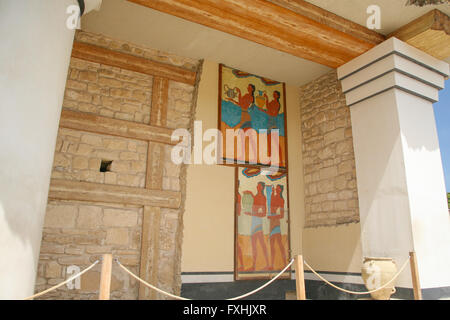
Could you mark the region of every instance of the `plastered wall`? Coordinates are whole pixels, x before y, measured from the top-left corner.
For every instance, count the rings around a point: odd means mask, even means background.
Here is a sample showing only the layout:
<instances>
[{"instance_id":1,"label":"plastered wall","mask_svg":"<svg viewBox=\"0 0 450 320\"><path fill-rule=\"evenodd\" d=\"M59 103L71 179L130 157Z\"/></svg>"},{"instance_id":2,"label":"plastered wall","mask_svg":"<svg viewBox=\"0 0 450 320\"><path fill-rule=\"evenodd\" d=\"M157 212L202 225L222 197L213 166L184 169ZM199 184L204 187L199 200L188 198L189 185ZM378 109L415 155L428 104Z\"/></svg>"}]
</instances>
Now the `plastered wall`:
<instances>
[{"instance_id":1,"label":"plastered wall","mask_svg":"<svg viewBox=\"0 0 450 320\"><path fill-rule=\"evenodd\" d=\"M234 198L235 168L217 165L189 165L187 172L187 185L186 208L184 218L184 225L182 263L182 272L229 272L234 270ZM298 92L296 87L286 85L288 139L289 173L289 186L291 230L291 248L293 256L301 251L301 235L304 207L303 175L302 160L300 152L301 136L299 123ZM218 88L219 70L218 63L210 61L204 61L202 76L200 83L195 120L202 121L203 130L210 128L217 128L218 118Z\"/></svg>"},{"instance_id":2,"label":"plastered wall","mask_svg":"<svg viewBox=\"0 0 450 320\"><path fill-rule=\"evenodd\" d=\"M234 168L216 165L190 165L187 170L187 187L186 208L184 219L182 262L182 272L230 272L234 270ZM322 271L347 272L359 272L362 259L360 241L360 224L356 223L304 228L305 214L305 193L302 131L301 124L302 96L306 93L295 87L286 85L288 138L290 224L292 257L301 252L311 265ZM217 128L218 116L218 63L205 60L200 84L195 119L202 121L203 129ZM340 89L337 81L330 82L329 78L334 76L329 74L323 81L317 80L306 88L316 91L316 97L325 89L337 94ZM350 149L345 151L348 158L354 158L350 139ZM350 176L350 186L356 191L352 184L353 176ZM349 126L350 119L344 121L345 126ZM355 217L355 209L351 209L352 213ZM342 113L349 116L345 109ZM310 91L308 96L315 96Z\"/></svg>"}]
</instances>

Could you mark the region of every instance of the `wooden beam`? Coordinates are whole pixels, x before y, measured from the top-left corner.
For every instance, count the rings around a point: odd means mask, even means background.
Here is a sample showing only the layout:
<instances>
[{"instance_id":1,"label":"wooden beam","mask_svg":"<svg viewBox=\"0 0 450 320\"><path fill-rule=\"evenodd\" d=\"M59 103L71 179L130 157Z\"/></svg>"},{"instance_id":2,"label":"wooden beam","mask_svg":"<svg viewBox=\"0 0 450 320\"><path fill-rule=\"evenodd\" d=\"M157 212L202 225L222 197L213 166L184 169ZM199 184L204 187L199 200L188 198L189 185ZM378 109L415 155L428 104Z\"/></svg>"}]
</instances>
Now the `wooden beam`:
<instances>
[{"instance_id":1,"label":"wooden beam","mask_svg":"<svg viewBox=\"0 0 450 320\"><path fill-rule=\"evenodd\" d=\"M435 9L409 23L387 36L390 37L395 37L437 58L442 60L450 57L450 17L444 13L436 9Z\"/></svg>"},{"instance_id":2,"label":"wooden beam","mask_svg":"<svg viewBox=\"0 0 450 320\"><path fill-rule=\"evenodd\" d=\"M415 252L410 252L410 265L412 282L413 286L414 296L414 300L422 300L422 295L419 276L418 269L417 258Z\"/></svg>"},{"instance_id":3,"label":"wooden beam","mask_svg":"<svg viewBox=\"0 0 450 320\"><path fill-rule=\"evenodd\" d=\"M104 254L103 256L101 274L99 293L99 300L110 300L111 285L112 271L112 254Z\"/></svg>"},{"instance_id":4,"label":"wooden beam","mask_svg":"<svg viewBox=\"0 0 450 320\"><path fill-rule=\"evenodd\" d=\"M87 113L77 112L63 109L60 120L60 127L65 128L109 135L147 141L152 141L164 144L173 145L177 144L177 142L172 142L171 137L173 130L166 128L142 124L128 121L109 118Z\"/></svg>"},{"instance_id":5,"label":"wooden beam","mask_svg":"<svg viewBox=\"0 0 450 320\"><path fill-rule=\"evenodd\" d=\"M157 143L150 142L148 146L148 155L146 174L146 188L156 190L162 190L163 177L164 167L165 151L164 145Z\"/></svg>"},{"instance_id":6,"label":"wooden beam","mask_svg":"<svg viewBox=\"0 0 450 320\"><path fill-rule=\"evenodd\" d=\"M141 250L140 277L150 283L157 285L158 278L159 258L159 243L161 234L160 225L161 208L144 206L144 215L142 225L142 239ZM148 189L159 190L163 190L163 178L165 154L165 145L151 141L148 144L146 178L145 187ZM153 91L150 122L151 125L160 126L166 126L167 122L167 112L168 102L169 82L166 78L155 77L153 83ZM158 295L154 290L150 290L141 284L139 288L139 300L153 299L157 299Z\"/></svg>"},{"instance_id":7,"label":"wooden beam","mask_svg":"<svg viewBox=\"0 0 450 320\"><path fill-rule=\"evenodd\" d=\"M438 30L443 31L448 35L450 32L450 27L449 16L435 8L422 16L403 26L394 32L388 35L388 38L395 37L403 41L407 41L412 38L421 33L428 30Z\"/></svg>"},{"instance_id":8,"label":"wooden beam","mask_svg":"<svg viewBox=\"0 0 450 320\"><path fill-rule=\"evenodd\" d=\"M123 186L85 182L66 180L52 179L50 184L49 199L62 200L70 200L94 202L101 202L125 204L130 204L142 206L151 206L176 209L180 207L181 203L181 192L154 190Z\"/></svg>"},{"instance_id":9,"label":"wooden beam","mask_svg":"<svg viewBox=\"0 0 450 320\"><path fill-rule=\"evenodd\" d=\"M296 290L297 300L306 300L305 281L304 276L304 272L303 259L302 255L298 255L295 260L296 283Z\"/></svg>"},{"instance_id":10,"label":"wooden beam","mask_svg":"<svg viewBox=\"0 0 450 320\"><path fill-rule=\"evenodd\" d=\"M224 32L309 60L334 68L338 67L372 48L375 44L333 28L290 10L265 0L133 0L129 1L194 22Z\"/></svg>"},{"instance_id":11,"label":"wooden beam","mask_svg":"<svg viewBox=\"0 0 450 320\"><path fill-rule=\"evenodd\" d=\"M152 102L151 109L150 124L155 126L159 126L166 127L167 123L168 93L169 95L169 83L168 79L159 77L155 77L153 81L152 94Z\"/></svg>"},{"instance_id":12,"label":"wooden beam","mask_svg":"<svg viewBox=\"0 0 450 320\"><path fill-rule=\"evenodd\" d=\"M150 283L157 286L158 275L159 257L160 221L160 208L156 207L151 207L145 206L143 214L142 231L141 257L140 268L140 277ZM157 292L141 284L140 283L139 292L139 300L153 300L157 298Z\"/></svg>"},{"instance_id":13,"label":"wooden beam","mask_svg":"<svg viewBox=\"0 0 450 320\"><path fill-rule=\"evenodd\" d=\"M155 76L163 77L175 81L194 85L196 80L196 73L179 67L157 62L147 59L115 51L101 47L81 42L75 41L73 45L72 53L72 57L107 65Z\"/></svg>"},{"instance_id":14,"label":"wooden beam","mask_svg":"<svg viewBox=\"0 0 450 320\"><path fill-rule=\"evenodd\" d=\"M385 40L385 36L373 30L371 30L365 27L319 7L303 0L268 0L268 1L288 9L315 21L365 41L375 44L379 44Z\"/></svg>"}]
</instances>

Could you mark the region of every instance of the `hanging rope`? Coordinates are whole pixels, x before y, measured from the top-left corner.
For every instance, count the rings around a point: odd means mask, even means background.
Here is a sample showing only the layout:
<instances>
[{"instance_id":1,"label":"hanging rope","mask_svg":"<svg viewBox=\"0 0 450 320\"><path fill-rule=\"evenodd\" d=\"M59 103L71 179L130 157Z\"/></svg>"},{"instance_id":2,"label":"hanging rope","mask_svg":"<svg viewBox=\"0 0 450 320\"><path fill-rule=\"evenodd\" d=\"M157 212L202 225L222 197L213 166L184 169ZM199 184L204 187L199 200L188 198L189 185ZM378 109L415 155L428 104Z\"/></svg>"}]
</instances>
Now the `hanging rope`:
<instances>
[{"instance_id":1,"label":"hanging rope","mask_svg":"<svg viewBox=\"0 0 450 320\"><path fill-rule=\"evenodd\" d=\"M339 287L330 282L319 274L304 260L303 263L321 280L332 287L343 292L350 293L348 294L363 295L370 294L386 288L390 284L404 271L410 260L408 258L398 272L394 276L393 278L377 289L363 292L359 292L347 290ZM50 288L26 298L23 300L31 300L54 290L55 290L79 277L90 270L101 261L97 260L90 266L85 269L81 272L68 278L68 279ZM192 300L190 299L172 294L156 287L135 275L131 271L121 264L119 260L115 259L118 265L127 273L134 278L148 287L166 296L179 300ZM232 298L226 299L231 301L245 298L254 294L262 290L276 280L289 269L295 260L293 258L287 266L272 279L256 289L240 296Z\"/></svg>"},{"instance_id":2,"label":"hanging rope","mask_svg":"<svg viewBox=\"0 0 450 320\"><path fill-rule=\"evenodd\" d=\"M409 259L407 259L401 268L393 278L386 283L380 287L374 290L363 292L357 292L344 289L337 286L333 284L321 276L304 260L304 263L318 278L334 288L341 291L351 294L360 295L364 295L373 293L383 289L393 282L403 271L406 267L408 265Z\"/></svg>"},{"instance_id":3,"label":"hanging rope","mask_svg":"<svg viewBox=\"0 0 450 320\"><path fill-rule=\"evenodd\" d=\"M122 265L118 259L115 259L115 260L122 269L131 276L145 285L150 288L160 293L178 300L192 300L190 299L185 298L175 295L174 295L158 288L152 285L144 280L140 278L134 274L128 269L124 266Z\"/></svg>"},{"instance_id":4,"label":"hanging rope","mask_svg":"<svg viewBox=\"0 0 450 320\"><path fill-rule=\"evenodd\" d=\"M265 284L254 290L246 294L233 298L226 299L229 300L238 300L244 298L253 294L261 290L272 283L274 281L280 277L293 263L296 260L292 259L288 265L279 273L272 279Z\"/></svg>"},{"instance_id":5,"label":"hanging rope","mask_svg":"<svg viewBox=\"0 0 450 320\"><path fill-rule=\"evenodd\" d=\"M152 285L134 274L128 269L124 266L122 265L118 259L115 259L115 260L121 268L131 276L145 285L150 288L160 293L175 299L180 300L193 300L191 299L190 299L171 294ZM238 300L249 296L263 289L269 285L274 281L280 277L292 264L293 264L294 260L293 258L288 265L279 273L272 279L263 285L256 289L250 292L240 296L232 298L226 299L227 300Z\"/></svg>"},{"instance_id":6,"label":"hanging rope","mask_svg":"<svg viewBox=\"0 0 450 320\"><path fill-rule=\"evenodd\" d=\"M81 272L68 278L67 280L61 283L43 291L39 293L33 295L24 299L25 300L31 300L38 297L43 295L56 289L70 282L79 277L91 269L96 265L98 264L100 260L97 260L90 266Z\"/></svg>"}]
</instances>

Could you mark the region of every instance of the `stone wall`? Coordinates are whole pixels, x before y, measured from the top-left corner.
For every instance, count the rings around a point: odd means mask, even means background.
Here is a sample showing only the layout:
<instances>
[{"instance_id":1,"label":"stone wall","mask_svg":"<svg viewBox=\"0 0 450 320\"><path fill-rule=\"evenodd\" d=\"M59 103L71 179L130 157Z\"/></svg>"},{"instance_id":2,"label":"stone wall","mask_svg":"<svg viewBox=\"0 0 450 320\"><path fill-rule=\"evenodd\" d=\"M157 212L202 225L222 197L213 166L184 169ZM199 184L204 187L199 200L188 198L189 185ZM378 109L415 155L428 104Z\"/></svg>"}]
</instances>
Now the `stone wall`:
<instances>
[{"instance_id":1,"label":"stone wall","mask_svg":"<svg viewBox=\"0 0 450 320\"><path fill-rule=\"evenodd\" d=\"M70 275L67 268L72 265L82 269L97 260L105 253L111 253L133 272L139 274L142 220L142 208L123 205L115 205L103 203L96 203L61 201L49 201L44 226L37 280L37 291L42 291L49 285L55 285L67 279ZM70 290L65 286L44 296L45 299L98 299L101 263L81 277L81 290ZM114 267L113 269L111 299L136 299L138 291L138 282Z\"/></svg>"},{"instance_id":2,"label":"stone wall","mask_svg":"<svg viewBox=\"0 0 450 320\"><path fill-rule=\"evenodd\" d=\"M151 76L109 66L82 60L80 59L72 58L70 64L69 77L66 84L66 89L63 103L63 107L71 110L97 114L102 116L148 124L150 119L150 108L152 93L152 85L153 77Z\"/></svg>"},{"instance_id":3,"label":"stone wall","mask_svg":"<svg viewBox=\"0 0 450 320\"><path fill-rule=\"evenodd\" d=\"M176 165L171 162L171 146L162 144L64 128L60 128L56 145L52 175L52 179L57 179L180 192L182 200L180 207L175 209L95 202L49 199L44 225L36 286L36 293L69 278L68 267L77 266L82 270L106 253L111 253L135 274L142 276L156 285L178 295L181 287L180 268L186 171L184 165ZM143 74L79 59L72 58L67 80L63 109L145 124L151 124L153 77ZM75 38L79 41L138 56L197 72L201 67L200 61L179 57L159 51L85 32L77 32ZM195 109L196 86L168 80L167 128L191 128ZM81 277L80 289L69 289L66 285L40 299L97 299L101 267L101 263ZM166 298L151 292L143 292L138 283L113 264L111 299ZM111 162L105 173L100 169L102 162ZM143 266L150 270L151 274L143 273Z\"/></svg>"},{"instance_id":4,"label":"stone wall","mask_svg":"<svg viewBox=\"0 0 450 320\"><path fill-rule=\"evenodd\" d=\"M60 128L58 135L53 166L52 178L90 182L112 184L136 187L145 187L145 181L148 143L147 142L111 136ZM108 172L100 172L101 161L105 161L112 162Z\"/></svg>"},{"instance_id":5,"label":"stone wall","mask_svg":"<svg viewBox=\"0 0 450 320\"><path fill-rule=\"evenodd\" d=\"M350 111L347 105L335 70L300 88L300 101L303 144L302 148L304 167L305 197L305 227L327 226L359 222L359 213L355 163L353 145Z\"/></svg>"}]
</instances>

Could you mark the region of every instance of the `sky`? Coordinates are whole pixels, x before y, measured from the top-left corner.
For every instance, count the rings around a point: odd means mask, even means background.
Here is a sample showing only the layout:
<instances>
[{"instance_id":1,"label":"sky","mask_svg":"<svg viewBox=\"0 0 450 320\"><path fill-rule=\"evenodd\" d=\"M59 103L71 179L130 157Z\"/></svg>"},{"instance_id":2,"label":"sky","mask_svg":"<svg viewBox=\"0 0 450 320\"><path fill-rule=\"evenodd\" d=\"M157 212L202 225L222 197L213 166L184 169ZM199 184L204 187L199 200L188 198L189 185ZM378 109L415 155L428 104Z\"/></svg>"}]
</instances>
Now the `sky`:
<instances>
[{"instance_id":1,"label":"sky","mask_svg":"<svg viewBox=\"0 0 450 320\"><path fill-rule=\"evenodd\" d=\"M439 92L439 102L434 104L434 109L441 152L447 191L450 193L450 79L445 82L445 89Z\"/></svg>"}]
</instances>

